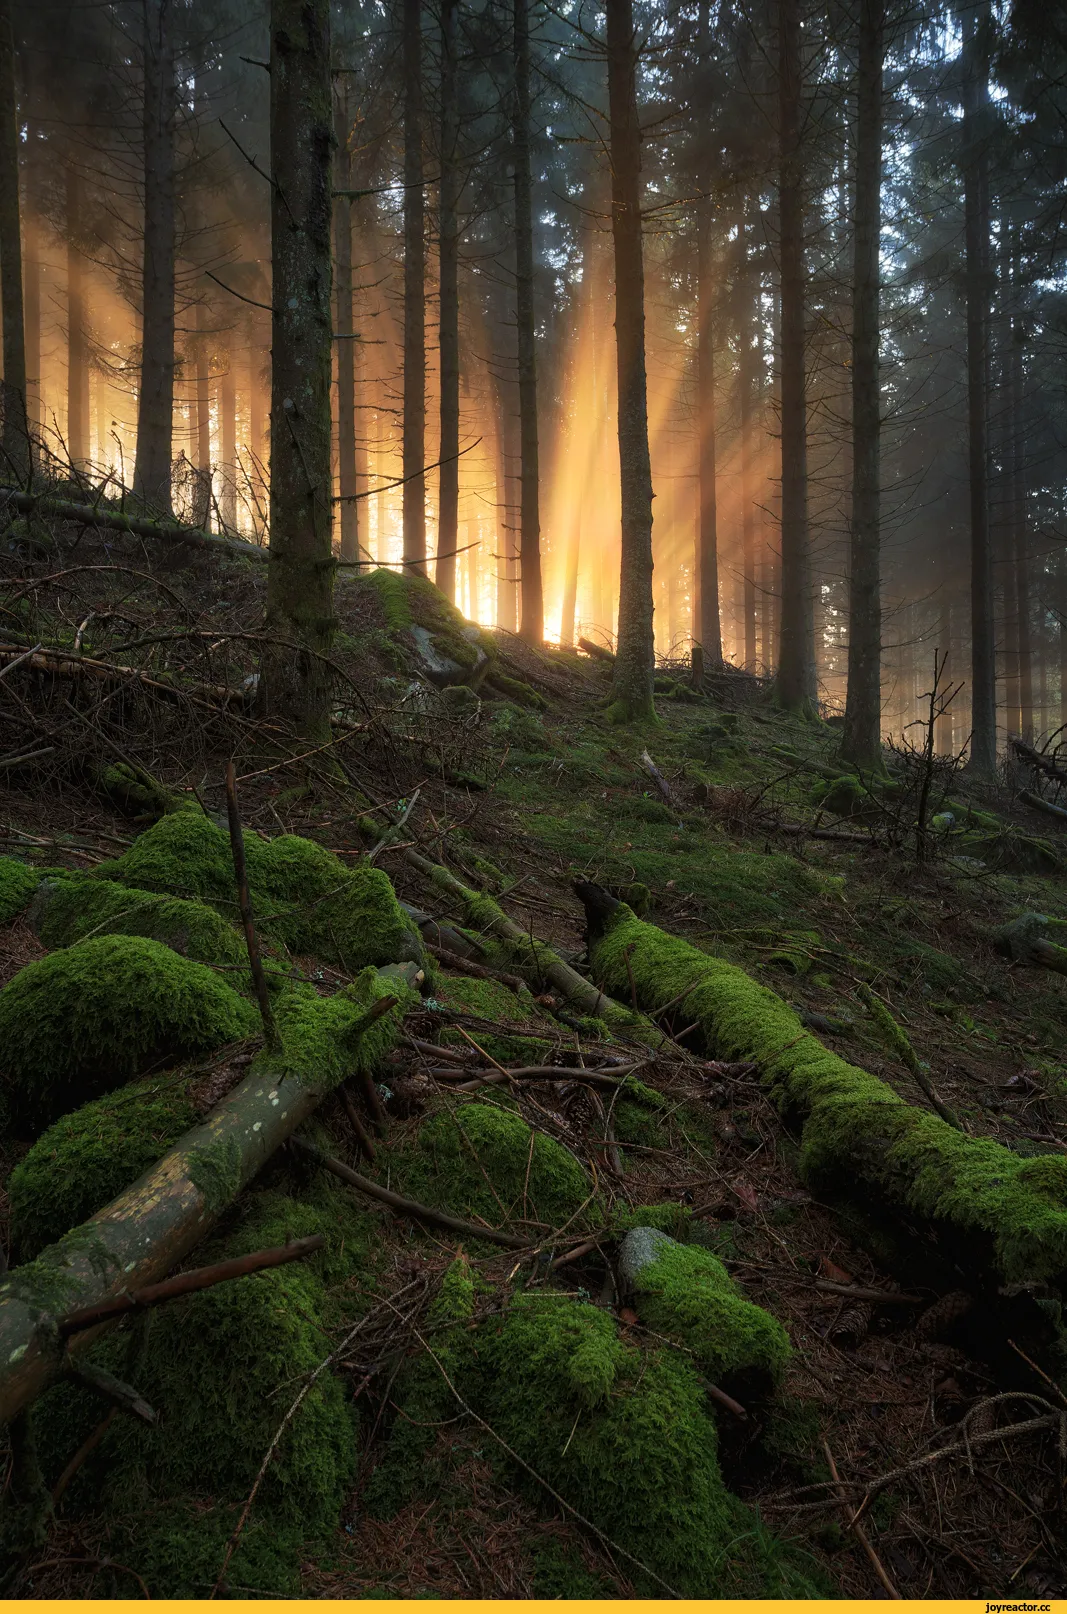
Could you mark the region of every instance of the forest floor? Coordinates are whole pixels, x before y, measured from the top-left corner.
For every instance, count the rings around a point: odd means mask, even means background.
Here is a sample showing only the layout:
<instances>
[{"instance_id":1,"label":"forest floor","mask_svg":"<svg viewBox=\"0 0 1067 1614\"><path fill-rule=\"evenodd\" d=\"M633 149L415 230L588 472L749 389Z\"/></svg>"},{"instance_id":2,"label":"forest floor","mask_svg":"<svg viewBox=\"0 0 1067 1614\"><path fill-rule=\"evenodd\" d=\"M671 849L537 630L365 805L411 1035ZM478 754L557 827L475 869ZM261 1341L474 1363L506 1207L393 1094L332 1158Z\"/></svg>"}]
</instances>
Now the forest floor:
<instances>
[{"instance_id":1,"label":"forest floor","mask_svg":"<svg viewBox=\"0 0 1067 1614\"><path fill-rule=\"evenodd\" d=\"M403 839L470 885L487 888L518 925L582 967L585 916L571 886L578 876L611 888L662 928L737 964L790 1003L824 1043L922 1108L932 1102L870 1014L863 987L886 1005L928 1071L927 1084L972 1136L993 1138L1024 1156L1067 1151L1066 978L999 952L993 933L1024 910L1067 920L1066 832L1016 799L1025 769L979 789L944 764L934 774L932 812L954 802L956 825L931 834L920 859L912 827L923 765L914 754L892 763L898 791L880 804L834 787L836 726L782 715L759 680L731 673L694 698L681 668L664 668L657 723L639 731L608 726L609 666L568 651L535 652L496 633L494 670L517 682L460 698L415 683L392 590L365 580L340 586L337 663L351 682L345 718L370 725L348 744L342 770L264 761L253 719L156 710L147 694L116 714L80 700L76 681L10 682L55 753L0 787L0 851L85 870L130 844L139 826L104 793L76 782L86 727L176 790L194 790L216 811L222 760L238 752L245 829L307 836L348 857L363 852L358 820L372 800L398 811L420 791ZM1015 1382L955 1332L952 1304L930 1291L902 1301L912 1282L892 1246L807 1192L797 1174L797 1144L752 1070L710 1062L682 1016L669 1009L660 1021L673 1040L647 1059L640 1078L669 1101L658 1116L607 1127L602 1107L571 1082L517 1095L522 1116L591 1163L609 1207L679 1204L746 1296L784 1323L793 1349L781 1398L790 1415L768 1442L759 1422L718 1415L723 1475L777 1536L797 1542L839 1596L886 1596L878 1566L904 1597L1067 1596L1065 1459L1052 1429L929 1460L880 1491L865 1516L866 1545L847 1527L857 1500L883 1476L917 1463L997 1417L992 1398L1021 1384L1067 1407L1062 1395L1022 1362ZM550 1498L514 1481L485 1427L462 1413L442 1421L426 1460L432 1480L389 1511L363 1505L397 1412L380 1378L367 1390L357 1471L336 1537L310 1551L293 1592L310 1597L633 1597L628 1564ZM128 648L181 627L190 666L204 682L236 683L254 662L255 643L230 638L214 663L187 646L255 632L261 577L234 565L223 589L204 562L160 580L82 576L73 603L38 559L21 565L35 613L14 639L63 643L90 610L101 617L91 655L160 672L162 663ZM37 1598L135 1593L120 1523L72 1490L37 1561L24 1566L15 1594ZM457 1024L477 1047L508 1034L543 1039L546 1063L572 1063L577 1039L542 981L542 1016L511 1023L465 1011L446 971L408 1030L423 1045ZM455 1241L363 1204L377 1289L429 1293L455 1254ZM383 1183L439 1088L430 1058L412 1045L394 1053L387 1082L397 1092L375 1167ZM642 1336L635 1314L613 1304L610 1251L595 1249L563 1273L572 1292L611 1307L624 1339ZM0 985L44 952L24 917L0 929ZM377 855L402 899L425 907L427 890L395 841ZM514 1256L498 1251L471 1256L487 1285L507 1286ZM322 1110L339 1154L354 1157L343 1110ZM329 993L345 976L308 957L293 961ZM889 1298L867 1306L826 1285L876 1288ZM9 617L25 612L12 576L4 585ZM831 1456L849 1501L827 1492ZM7 1140L7 1169L27 1146ZM964 852L961 808L974 816ZM667 789L641 763L646 747ZM231 1583L235 1596L273 1590Z\"/></svg>"}]
</instances>

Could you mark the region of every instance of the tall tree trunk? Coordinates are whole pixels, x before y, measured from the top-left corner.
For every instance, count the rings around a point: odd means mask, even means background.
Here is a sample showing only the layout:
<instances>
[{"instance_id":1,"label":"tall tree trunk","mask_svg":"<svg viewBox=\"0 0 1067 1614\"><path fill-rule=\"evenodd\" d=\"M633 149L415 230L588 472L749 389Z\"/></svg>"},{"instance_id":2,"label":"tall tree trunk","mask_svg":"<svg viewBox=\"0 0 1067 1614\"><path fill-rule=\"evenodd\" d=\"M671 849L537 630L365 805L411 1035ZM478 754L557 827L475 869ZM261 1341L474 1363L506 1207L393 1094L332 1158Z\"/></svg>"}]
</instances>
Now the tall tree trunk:
<instances>
[{"instance_id":1,"label":"tall tree trunk","mask_svg":"<svg viewBox=\"0 0 1067 1614\"><path fill-rule=\"evenodd\" d=\"M425 213L422 134L423 107L422 72L421 0L403 0L404 148L404 364L403 393L403 556L408 571L426 576L425 453Z\"/></svg>"},{"instance_id":2,"label":"tall tree trunk","mask_svg":"<svg viewBox=\"0 0 1067 1614\"><path fill-rule=\"evenodd\" d=\"M696 366L698 469L698 535L696 565L698 614L694 638L702 646L706 668L721 668L723 663L717 543L717 434L715 292L716 287L711 238L712 211L709 200L700 199L697 226L698 321Z\"/></svg>"},{"instance_id":3,"label":"tall tree trunk","mask_svg":"<svg viewBox=\"0 0 1067 1614\"><path fill-rule=\"evenodd\" d=\"M89 460L89 379L87 346L84 261L79 242L81 225L80 180L74 166L68 166L66 173L68 373L67 378L67 452L72 466L83 469Z\"/></svg>"},{"instance_id":4,"label":"tall tree trunk","mask_svg":"<svg viewBox=\"0 0 1067 1614\"><path fill-rule=\"evenodd\" d=\"M881 762L880 451L881 406L879 370L880 238L883 104L884 0L860 0L859 20L853 288L852 301L852 426L853 476L849 571L848 675L841 757L854 764L873 768Z\"/></svg>"},{"instance_id":5,"label":"tall tree trunk","mask_svg":"<svg viewBox=\"0 0 1067 1614\"><path fill-rule=\"evenodd\" d=\"M337 384L338 481L340 498L340 559L354 562L359 556L356 445L355 370L352 237L352 197L344 194L336 196L333 205L336 322ZM349 143L350 125L348 90L349 77L346 73L336 105L336 189L342 193L352 189L352 163Z\"/></svg>"},{"instance_id":6,"label":"tall tree trunk","mask_svg":"<svg viewBox=\"0 0 1067 1614\"><path fill-rule=\"evenodd\" d=\"M945 585L943 586L936 643L935 647L939 653L939 664L945 667L945 682L951 683L953 672L951 652L951 606ZM953 729L952 712L949 708L936 719L935 741L937 754L950 755L953 751Z\"/></svg>"},{"instance_id":7,"label":"tall tree trunk","mask_svg":"<svg viewBox=\"0 0 1067 1614\"><path fill-rule=\"evenodd\" d=\"M224 529L231 532L236 530L237 449L236 414L236 379L235 344L231 335L230 345L223 355L223 365L219 388L219 426L221 467L220 508L221 523Z\"/></svg>"},{"instance_id":8,"label":"tall tree trunk","mask_svg":"<svg viewBox=\"0 0 1067 1614\"><path fill-rule=\"evenodd\" d=\"M458 90L456 74L456 16L458 0L441 0L440 154L439 205L439 344L440 390L439 497L437 559L435 574L436 585L451 601L456 599L456 552L459 540L459 471L460 385L458 264L459 242L458 215L459 194L458 155Z\"/></svg>"},{"instance_id":9,"label":"tall tree trunk","mask_svg":"<svg viewBox=\"0 0 1067 1614\"><path fill-rule=\"evenodd\" d=\"M27 387L20 217L18 117L13 34L9 0L0 0L0 317L2 324L3 378L0 388L3 418L2 431L3 477L26 481L32 467L27 408Z\"/></svg>"},{"instance_id":10,"label":"tall tree trunk","mask_svg":"<svg viewBox=\"0 0 1067 1614\"><path fill-rule=\"evenodd\" d=\"M631 0L607 0L607 36L614 257L621 509L621 564L617 650L614 671L612 716L619 722L654 717L654 668L652 518L652 489L647 416L643 259L640 202L641 141L636 98L637 49Z\"/></svg>"},{"instance_id":11,"label":"tall tree trunk","mask_svg":"<svg viewBox=\"0 0 1067 1614\"><path fill-rule=\"evenodd\" d=\"M40 231L35 205L37 194L36 126L32 120L28 120L27 154L25 171L26 185L26 205L23 218L24 258L24 333L28 423L31 437L39 432L43 417L41 394L41 286Z\"/></svg>"},{"instance_id":12,"label":"tall tree trunk","mask_svg":"<svg viewBox=\"0 0 1067 1614\"><path fill-rule=\"evenodd\" d=\"M520 635L529 643L540 644L544 638L540 542L537 383L534 302L533 221L530 145L531 90L530 85L529 0L514 0L514 74L513 149L514 177L517 345L520 430Z\"/></svg>"},{"instance_id":13,"label":"tall tree trunk","mask_svg":"<svg viewBox=\"0 0 1067 1614\"><path fill-rule=\"evenodd\" d=\"M984 0L977 13L972 9L963 13L965 66L962 160L964 171L968 434L971 547L971 742L968 769L979 777L992 777L996 764L995 638L988 488L989 305L990 301L990 207L988 165L988 4Z\"/></svg>"},{"instance_id":14,"label":"tall tree trunk","mask_svg":"<svg viewBox=\"0 0 1067 1614\"><path fill-rule=\"evenodd\" d=\"M778 0L781 320L781 594L778 668L775 691L778 702L789 711L812 711L817 698L807 479L807 459L804 223L803 218L803 168L801 148L801 45L800 0Z\"/></svg>"},{"instance_id":15,"label":"tall tree trunk","mask_svg":"<svg viewBox=\"0 0 1067 1614\"><path fill-rule=\"evenodd\" d=\"M145 503L165 514L170 514L175 352L175 213L174 122L176 103L171 8L171 0L144 0L144 54L143 178L144 190L141 365L138 405L134 490Z\"/></svg>"},{"instance_id":16,"label":"tall tree trunk","mask_svg":"<svg viewBox=\"0 0 1067 1614\"><path fill-rule=\"evenodd\" d=\"M1015 599L1017 618L1016 636L1018 685L1019 731L1028 743L1032 743L1034 734L1033 653L1031 615L1030 559L1026 491L1024 350L1026 338L1024 322L1018 314L1012 321L1010 337L1010 412L1011 428L1010 447L1011 494L1010 523L1013 536L1011 563L1014 567ZM1013 269L1017 296L1019 267L1017 258Z\"/></svg>"},{"instance_id":17,"label":"tall tree trunk","mask_svg":"<svg viewBox=\"0 0 1067 1614\"><path fill-rule=\"evenodd\" d=\"M743 665L753 672L756 666L756 576L754 457L755 328L757 323L747 221L749 201L747 197L743 200L738 229L738 274L736 303L738 338L738 367L737 376L739 412L741 537L741 586Z\"/></svg>"},{"instance_id":18,"label":"tall tree trunk","mask_svg":"<svg viewBox=\"0 0 1067 1614\"><path fill-rule=\"evenodd\" d=\"M334 563L331 539L331 156L332 138L329 0L272 0L270 60L273 282L270 489L270 550L266 619L267 646L261 668L260 697L265 710L284 719L310 738L328 734L330 682L324 659L332 644Z\"/></svg>"}]
</instances>

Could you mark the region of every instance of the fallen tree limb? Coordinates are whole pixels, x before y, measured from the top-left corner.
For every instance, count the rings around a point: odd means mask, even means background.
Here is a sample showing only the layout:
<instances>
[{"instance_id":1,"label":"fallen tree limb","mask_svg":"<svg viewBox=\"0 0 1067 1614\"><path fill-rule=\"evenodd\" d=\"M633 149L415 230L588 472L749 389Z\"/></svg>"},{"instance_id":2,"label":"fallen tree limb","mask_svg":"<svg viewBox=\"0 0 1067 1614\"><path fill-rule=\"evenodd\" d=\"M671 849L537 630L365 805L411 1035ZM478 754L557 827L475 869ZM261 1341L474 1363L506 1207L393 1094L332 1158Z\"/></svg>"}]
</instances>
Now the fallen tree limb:
<instances>
[{"instance_id":1,"label":"fallen tree limb","mask_svg":"<svg viewBox=\"0 0 1067 1614\"><path fill-rule=\"evenodd\" d=\"M902 1600L901 1595L888 1575L861 1524L858 1513L848 1518L847 1527L856 1537L878 1579L890 1598L896 1600ZM847 1516L851 1512L832 1453L827 1441L824 1438L822 1444L839 1502Z\"/></svg>"},{"instance_id":2,"label":"fallen tree limb","mask_svg":"<svg viewBox=\"0 0 1067 1614\"><path fill-rule=\"evenodd\" d=\"M465 1091L486 1085L508 1081L529 1082L533 1081L580 1082L615 1090L625 1086L625 1078L634 1071L643 1067L643 1061L628 1066L618 1067L614 1076L582 1067L519 1067L514 1069L475 1071L465 1070L459 1073L464 1079L456 1091Z\"/></svg>"},{"instance_id":3,"label":"fallen tree limb","mask_svg":"<svg viewBox=\"0 0 1067 1614\"><path fill-rule=\"evenodd\" d=\"M326 1155L304 1139L294 1135L291 1142L340 1180L373 1198L377 1199L399 1213L413 1219L516 1250L530 1248L530 1240L501 1230L486 1227L455 1217L444 1211L408 1199L363 1176L332 1157Z\"/></svg>"},{"instance_id":4,"label":"fallen tree limb","mask_svg":"<svg viewBox=\"0 0 1067 1614\"><path fill-rule=\"evenodd\" d=\"M652 1023L630 1013L587 980L543 943L536 941L509 918L492 898L475 892L461 883L450 871L434 863L411 847L404 850L404 859L436 887L459 902L470 925L492 935L505 944L515 961L527 962L584 1014L601 1018L619 1032L641 1035L654 1047L664 1040L663 1035Z\"/></svg>"},{"instance_id":5,"label":"fallen tree limb","mask_svg":"<svg viewBox=\"0 0 1067 1614\"><path fill-rule=\"evenodd\" d=\"M646 748L641 753L639 759L640 765L656 786L668 806L675 808L674 796L668 783L660 771Z\"/></svg>"},{"instance_id":6,"label":"fallen tree limb","mask_svg":"<svg viewBox=\"0 0 1067 1614\"><path fill-rule=\"evenodd\" d=\"M67 1377L100 1395L119 1409L123 1410L151 1425L157 1421L157 1414L135 1390L96 1364L90 1363L72 1363L68 1369Z\"/></svg>"},{"instance_id":7,"label":"fallen tree limb","mask_svg":"<svg viewBox=\"0 0 1067 1614\"><path fill-rule=\"evenodd\" d=\"M17 645L0 642L0 664L26 664L32 671L45 672L53 676L88 679L104 683L125 683L143 687L171 701L180 701L183 697L194 696L218 707L243 707L247 702L246 691L225 686L196 683L177 685L161 680L138 668L105 662L70 652L45 648L26 653Z\"/></svg>"},{"instance_id":8,"label":"fallen tree limb","mask_svg":"<svg viewBox=\"0 0 1067 1614\"><path fill-rule=\"evenodd\" d=\"M382 1056L400 1034L400 1016L371 1033L371 1028L398 1005L392 994L366 1007L351 987L331 999L330 1058L321 1058L321 1032L311 1042L319 1051L314 1069L304 1069L283 1048L280 1055L259 1054L242 1082L135 1183L91 1219L45 1250L36 1260L9 1271L0 1285L0 1423L8 1423L65 1371L69 1352L79 1354L116 1319L114 1313L68 1338L60 1331L60 1318L66 1322L157 1283L205 1237L219 1217L275 1151L354 1067ZM292 1012L297 1030L303 1017L321 1013L318 999L300 1003ZM342 1020L337 999L346 999L351 1018Z\"/></svg>"},{"instance_id":9,"label":"fallen tree limb","mask_svg":"<svg viewBox=\"0 0 1067 1614\"><path fill-rule=\"evenodd\" d=\"M814 1286L817 1290L861 1301L886 1305L903 1305L908 1306L923 1305L927 1303L927 1298L913 1294L886 1291L870 1287L839 1283L828 1279L816 1278Z\"/></svg>"},{"instance_id":10,"label":"fallen tree limb","mask_svg":"<svg viewBox=\"0 0 1067 1614\"><path fill-rule=\"evenodd\" d=\"M948 1269L970 1273L1006 1323L1025 1327L1036 1338L1041 1327L1024 1292L1026 1285L1047 1284L1056 1292L1067 1292L1067 1154L1041 1157L1040 1168L992 1139L970 1137L924 1109L907 1103L893 1088L824 1047L783 1000L739 968L641 920L600 887L580 881L574 886L587 911L590 958L608 987L624 988L629 964L640 1004L652 1009L686 980L701 977L685 998L708 1055L754 1062L779 1109L802 1128L800 1174L809 1188L830 1200L875 1207L913 1259L913 1229L922 1227L924 1252Z\"/></svg>"},{"instance_id":11,"label":"fallen tree limb","mask_svg":"<svg viewBox=\"0 0 1067 1614\"><path fill-rule=\"evenodd\" d=\"M594 659L614 665L615 659L614 652L584 637L578 637L578 648Z\"/></svg>"},{"instance_id":12,"label":"fallen tree limb","mask_svg":"<svg viewBox=\"0 0 1067 1614\"><path fill-rule=\"evenodd\" d=\"M54 519L126 533L134 536L186 544L265 562L270 558L267 548L238 539L210 533L203 529L144 517L135 517L94 504L84 504L43 495L35 495L7 485L0 485L0 501L24 515L36 514L45 519Z\"/></svg>"},{"instance_id":13,"label":"fallen tree limb","mask_svg":"<svg viewBox=\"0 0 1067 1614\"><path fill-rule=\"evenodd\" d=\"M1033 808L1053 817L1061 822L1067 821L1067 809L1054 803L1050 802L1033 792L1026 790L1019 792L1019 800Z\"/></svg>"},{"instance_id":14,"label":"fallen tree limb","mask_svg":"<svg viewBox=\"0 0 1067 1614\"><path fill-rule=\"evenodd\" d=\"M1044 775L1061 783L1067 784L1067 771L1061 767L1050 757L1042 753L1018 738L1012 738L1011 743L1012 747L1019 756Z\"/></svg>"},{"instance_id":15,"label":"fallen tree limb","mask_svg":"<svg viewBox=\"0 0 1067 1614\"><path fill-rule=\"evenodd\" d=\"M429 952L448 968L474 978L496 980L507 986L513 991L517 992L523 989L525 982L519 977L509 973L487 967L453 953L446 948L424 940L424 944Z\"/></svg>"},{"instance_id":16,"label":"fallen tree limb","mask_svg":"<svg viewBox=\"0 0 1067 1614\"><path fill-rule=\"evenodd\" d=\"M323 1235L311 1236L207 1267L190 1270L157 1284L121 1294L113 1299L72 1313L58 1321L57 1326L61 1337L66 1338L99 1324L122 1316L262 1270L295 1261L323 1247L325 1240Z\"/></svg>"}]
</instances>

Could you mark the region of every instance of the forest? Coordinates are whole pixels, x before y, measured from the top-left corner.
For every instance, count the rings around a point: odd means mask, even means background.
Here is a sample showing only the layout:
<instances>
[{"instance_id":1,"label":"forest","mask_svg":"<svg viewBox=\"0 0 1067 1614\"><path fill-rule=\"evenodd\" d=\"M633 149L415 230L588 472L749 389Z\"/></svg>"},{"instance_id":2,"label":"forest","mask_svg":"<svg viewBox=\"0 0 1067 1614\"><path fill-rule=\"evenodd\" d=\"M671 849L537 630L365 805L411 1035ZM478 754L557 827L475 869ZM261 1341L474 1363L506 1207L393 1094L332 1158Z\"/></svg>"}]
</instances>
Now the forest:
<instances>
[{"instance_id":1,"label":"forest","mask_svg":"<svg viewBox=\"0 0 1067 1614\"><path fill-rule=\"evenodd\" d=\"M1029 0L36 0L0 0L0 1584L7 1599L1037 1599L1067 1594L1067 19Z\"/></svg>"}]
</instances>

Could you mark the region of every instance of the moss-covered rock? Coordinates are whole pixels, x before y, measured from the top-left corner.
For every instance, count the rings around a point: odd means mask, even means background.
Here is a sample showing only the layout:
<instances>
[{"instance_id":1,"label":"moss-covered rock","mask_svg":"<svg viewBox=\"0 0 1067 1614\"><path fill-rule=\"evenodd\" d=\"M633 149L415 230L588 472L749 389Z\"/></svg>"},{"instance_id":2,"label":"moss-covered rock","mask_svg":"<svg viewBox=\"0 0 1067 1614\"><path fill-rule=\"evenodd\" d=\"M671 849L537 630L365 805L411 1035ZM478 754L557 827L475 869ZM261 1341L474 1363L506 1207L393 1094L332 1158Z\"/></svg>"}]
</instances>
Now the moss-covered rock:
<instances>
[{"instance_id":1,"label":"moss-covered rock","mask_svg":"<svg viewBox=\"0 0 1067 1614\"><path fill-rule=\"evenodd\" d=\"M154 1164L196 1119L196 1111L185 1095L185 1083L171 1076L133 1083L64 1115L43 1133L12 1173L8 1185L12 1245L20 1262L32 1261L40 1251L95 1214Z\"/></svg>"},{"instance_id":2,"label":"moss-covered rock","mask_svg":"<svg viewBox=\"0 0 1067 1614\"><path fill-rule=\"evenodd\" d=\"M0 993L0 1063L13 1123L34 1133L92 1097L122 1086L149 1068L205 1052L255 1031L260 1023L256 1009L210 969L144 937L98 936L29 964Z\"/></svg>"},{"instance_id":3,"label":"moss-covered rock","mask_svg":"<svg viewBox=\"0 0 1067 1614\"><path fill-rule=\"evenodd\" d=\"M130 1419L115 1420L67 1494L73 1503L93 1501L115 1516L122 1541L122 1562L142 1575L154 1597L203 1596L221 1571L226 1542L280 1425L303 1387L330 1351L333 1308L321 1275L306 1261L271 1269L178 1300L145 1318L129 1352L120 1333L102 1342L95 1354L104 1366L132 1378L160 1419L152 1428ZM306 1541L325 1536L335 1527L356 1462L355 1419L347 1388L338 1375L320 1372L282 1433L247 1526L251 1533L230 1566L228 1583L284 1592L295 1592ZM313 1232L334 1233L330 1218L314 1207L268 1194L232 1233L213 1242L206 1258L225 1258ZM37 1410L42 1456L52 1479L99 1418L99 1401L65 1384L44 1395Z\"/></svg>"},{"instance_id":4,"label":"moss-covered rock","mask_svg":"<svg viewBox=\"0 0 1067 1614\"><path fill-rule=\"evenodd\" d=\"M645 1351L622 1344L611 1317L597 1308L556 1294L521 1296L508 1311L503 1323L481 1328L469 1394L496 1433L562 1497L635 1557L647 1573L626 1561L641 1596L662 1595L663 1584L684 1597L811 1596L819 1589L723 1483L717 1460L717 1435L696 1370L684 1357L668 1349ZM543 1501L544 1493L528 1473L515 1467L515 1481Z\"/></svg>"},{"instance_id":5,"label":"moss-covered rock","mask_svg":"<svg viewBox=\"0 0 1067 1614\"><path fill-rule=\"evenodd\" d=\"M628 1233L619 1255L619 1280L634 1302L641 1322L656 1333L684 1345L715 1384L746 1401L766 1397L780 1381L789 1357L789 1340L779 1321L743 1297L719 1260L705 1248L679 1243L656 1228L637 1226Z\"/></svg>"},{"instance_id":6,"label":"moss-covered rock","mask_svg":"<svg viewBox=\"0 0 1067 1614\"><path fill-rule=\"evenodd\" d=\"M534 1225L545 1231L567 1225L573 1231L601 1219L589 1203L594 1187L582 1164L559 1143L540 1133L534 1133L520 1116L507 1109L480 1102L468 1102L429 1117L420 1126L414 1145L390 1157L391 1184L407 1196L463 1216L474 1216L494 1227Z\"/></svg>"},{"instance_id":7,"label":"moss-covered rock","mask_svg":"<svg viewBox=\"0 0 1067 1614\"><path fill-rule=\"evenodd\" d=\"M640 920L620 904L591 943L593 968L610 990L628 989L627 956L640 1001L652 1007L696 981L686 996L686 1011L701 1026L707 1049L719 1057L757 1062L780 1108L804 1123L800 1167L807 1183L827 1197L864 1197L909 1226L918 1217L935 1229L942 1247L974 1271L978 1279L1009 1284L1047 1282L1067 1291L1067 1157L1024 1160L997 1143L961 1133L936 1116L908 1104L890 1086L826 1049L778 996L757 984L742 970Z\"/></svg>"},{"instance_id":8,"label":"moss-covered rock","mask_svg":"<svg viewBox=\"0 0 1067 1614\"><path fill-rule=\"evenodd\" d=\"M87 936L102 934L143 935L160 942L187 957L204 963L223 964L236 968L246 964L245 944L235 928L204 902L165 896L99 879L72 874L69 878L48 877L42 881L30 909L30 921L43 944L51 950L67 947Z\"/></svg>"},{"instance_id":9,"label":"moss-covered rock","mask_svg":"<svg viewBox=\"0 0 1067 1614\"><path fill-rule=\"evenodd\" d=\"M271 841L252 833L245 833L245 854L257 928L293 952L330 960L353 972L365 966L407 960L423 961L419 933L399 906L389 878L380 870L362 865L347 869L331 851L303 838L286 834ZM238 913L229 835L196 809L169 814L140 836L122 857L99 865L97 876L134 888L207 902L233 923Z\"/></svg>"},{"instance_id":10,"label":"moss-covered rock","mask_svg":"<svg viewBox=\"0 0 1067 1614\"><path fill-rule=\"evenodd\" d=\"M7 923L28 905L40 879L39 873L18 859L0 856L0 923Z\"/></svg>"}]
</instances>

